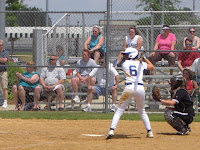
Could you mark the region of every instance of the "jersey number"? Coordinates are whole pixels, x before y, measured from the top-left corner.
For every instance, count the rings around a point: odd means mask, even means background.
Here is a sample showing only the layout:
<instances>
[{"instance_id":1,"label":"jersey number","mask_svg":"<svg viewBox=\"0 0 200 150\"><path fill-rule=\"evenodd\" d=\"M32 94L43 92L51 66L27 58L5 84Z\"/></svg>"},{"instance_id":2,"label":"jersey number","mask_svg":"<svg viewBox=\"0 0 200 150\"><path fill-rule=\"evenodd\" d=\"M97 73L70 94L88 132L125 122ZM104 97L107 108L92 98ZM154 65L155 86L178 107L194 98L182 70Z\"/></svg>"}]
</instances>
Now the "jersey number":
<instances>
[{"instance_id":1,"label":"jersey number","mask_svg":"<svg viewBox=\"0 0 200 150\"><path fill-rule=\"evenodd\" d=\"M130 66L129 69L131 77L132 76L137 76L137 73L136 66Z\"/></svg>"}]
</instances>

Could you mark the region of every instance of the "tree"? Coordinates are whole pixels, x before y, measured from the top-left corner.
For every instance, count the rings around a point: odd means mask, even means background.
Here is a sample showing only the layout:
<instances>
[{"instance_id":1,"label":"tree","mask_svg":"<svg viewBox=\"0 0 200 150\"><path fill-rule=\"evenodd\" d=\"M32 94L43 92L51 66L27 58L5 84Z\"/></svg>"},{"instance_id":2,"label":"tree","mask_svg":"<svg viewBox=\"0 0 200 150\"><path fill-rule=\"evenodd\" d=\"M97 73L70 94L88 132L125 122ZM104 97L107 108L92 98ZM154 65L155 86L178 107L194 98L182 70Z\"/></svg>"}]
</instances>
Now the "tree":
<instances>
[{"instance_id":1,"label":"tree","mask_svg":"<svg viewBox=\"0 0 200 150\"><path fill-rule=\"evenodd\" d=\"M144 7L143 9L146 11L162 11L162 0L137 0L140 1L140 4L137 5L137 9L139 7ZM165 0L164 7L165 9L163 10L170 11L174 11L179 10L174 6L179 3L180 3L180 0ZM165 14L165 24L169 24L169 25L173 23L174 24L178 24L178 23L177 19L175 19L174 15L169 14ZM151 24L151 15L150 17L146 17L139 20L138 23L139 25L143 24L142 25L146 24L147 25ZM158 14L154 14L155 19L154 20L154 25L158 25L161 24L161 17L162 19L161 15L163 15L160 13L156 13Z\"/></svg>"},{"instance_id":2,"label":"tree","mask_svg":"<svg viewBox=\"0 0 200 150\"><path fill-rule=\"evenodd\" d=\"M144 9L146 11L162 11L162 0L136 0L141 2L140 3L140 4L137 5L137 7L141 7L145 6ZM174 6L179 3L180 3L180 0L165 0L164 3L165 1L164 6L165 10L172 11L178 10L174 7Z\"/></svg>"},{"instance_id":3,"label":"tree","mask_svg":"<svg viewBox=\"0 0 200 150\"><path fill-rule=\"evenodd\" d=\"M6 15L6 26L46 26L46 14L39 11L42 11L41 9L34 7L28 7L28 6L23 4L23 0L6 0L6 10L9 11L28 11L26 12L12 13L14 12L8 13ZM50 17L49 19L48 17L49 23L47 24L52 25ZM37 11L39 12L27 12L29 11Z\"/></svg>"},{"instance_id":4,"label":"tree","mask_svg":"<svg viewBox=\"0 0 200 150\"><path fill-rule=\"evenodd\" d=\"M28 7L28 6L23 4L23 0L6 0L6 11L18 11L20 12L19 13L10 12L6 13L6 26L8 27L25 26L46 26L46 17L45 13L39 12L41 9L34 7ZM14 41L18 40L18 38L16 36L15 38L11 37L8 39L11 43L11 56L12 58L14 47ZM49 25L51 25L51 19L47 19L49 20ZM37 12L39 13L33 12L27 12L29 11L39 11ZM19 11L28 11L26 12L21 12Z\"/></svg>"},{"instance_id":5,"label":"tree","mask_svg":"<svg viewBox=\"0 0 200 150\"><path fill-rule=\"evenodd\" d=\"M170 25L174 25L181 24L179 23L187 20L189 22L187 23L196 24L199 22L199 18L192 12L190 13L165 13L164 18L164 23ZM144 7L143 9L146 11L162 11L162 0L137 0L141 2L137 5L137 9L139 7ZM179 4L182 1L178 0L164 0L164 10L167 11L191 11L191 9L189 8L176 8L175 6ZM149 17L145 17L141 19L138 21L138 25L147 25L151 24L151 16ZM154 25L160 25L161 23L161 13L158 13L154 14Z\"/></svg>"}]
</instances>

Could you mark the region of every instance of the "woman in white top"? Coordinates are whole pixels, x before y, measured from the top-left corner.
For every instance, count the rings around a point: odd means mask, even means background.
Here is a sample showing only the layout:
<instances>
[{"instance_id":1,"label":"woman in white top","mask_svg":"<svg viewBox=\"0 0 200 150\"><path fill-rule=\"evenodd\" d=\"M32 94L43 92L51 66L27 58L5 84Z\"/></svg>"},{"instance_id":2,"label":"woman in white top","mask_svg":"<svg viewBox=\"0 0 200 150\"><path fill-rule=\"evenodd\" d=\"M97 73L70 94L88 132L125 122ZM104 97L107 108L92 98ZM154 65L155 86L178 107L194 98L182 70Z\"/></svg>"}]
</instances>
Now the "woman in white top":
<instances>
[{"instance_id":1,"label":"woman in white top","mask_svg":"<svg viewBox=\"0 0 200 150\"><path fill-rule=\"evenodd\" d=\"M190 32L189 36L184 38L183 42L183 46L185 50L186 49L185 42L186 39L188 39L192 40L192 48L197 50L199 48L200 44L200 38L196 36L195 35L195 28L191 27L190 29L189 27L189 32Z\"/></svg>"},{"instance_id":2,"label":"woman in white top","mask_svg":"<svg viewBox=\"0 0 200 150\"><path fill-rule=\"evenodd\" d=\"M134 48L138 50L142 50L144 49L142 45L143 45L143 40L141 36L139 35L138 34L136 30L137 29L132 27L130 28L129 29L129 35L125 37L123 44L123 48L124 50L129 47L130 47ZM121 63L123 57L122 53L125 51L120 51L120 52L117 59L116 63L115 64L114 63L115 67L117 67L117 65Z\"/></svg>"}]
</instances>

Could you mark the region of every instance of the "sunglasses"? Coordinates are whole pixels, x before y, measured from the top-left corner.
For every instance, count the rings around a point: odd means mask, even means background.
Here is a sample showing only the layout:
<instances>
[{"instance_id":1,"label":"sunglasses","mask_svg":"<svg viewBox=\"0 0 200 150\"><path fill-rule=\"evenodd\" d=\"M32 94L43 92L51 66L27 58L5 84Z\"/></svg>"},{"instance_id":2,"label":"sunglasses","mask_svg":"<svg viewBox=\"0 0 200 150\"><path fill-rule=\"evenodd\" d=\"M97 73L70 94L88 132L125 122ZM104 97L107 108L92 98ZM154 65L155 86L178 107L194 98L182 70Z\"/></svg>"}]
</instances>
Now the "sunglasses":
<instances>
[{"instance_id":1,"label":"sunglasses","mask_svg":"<svg viewBox=\"0 0 200 150\"><path fill-rule=\"evenodd\" d=\"M99 63L103 64L105 62L103 61L99 61Z\"/></svg>"},{"instance_id":2,"label":"sunglasses","mask_svg":"<svg viewBox=\"0 0 200 150\"><path fill-rule=\"evenodd\" d=\"M184 44L187 46L191 46L193 44Z\"/></svg>"},{"instance_id":3,"label":"sunglasses","mask_svg":"<svg viewBox=\"0 0 200 150\"><path fill-rule=\"evenodd\" d=\"M190 31L190 33L195 33L195 31Z\"/></svg>"},{"instance_id":4,"label":"sunglasses","mask_svg":"<svg viewBox=\"0 0 200 150\"><path fill-rule=\"evenodd\" d=\"M48 59L51 61L57 60L55 59Z\"/></svg>"}]
</instances>

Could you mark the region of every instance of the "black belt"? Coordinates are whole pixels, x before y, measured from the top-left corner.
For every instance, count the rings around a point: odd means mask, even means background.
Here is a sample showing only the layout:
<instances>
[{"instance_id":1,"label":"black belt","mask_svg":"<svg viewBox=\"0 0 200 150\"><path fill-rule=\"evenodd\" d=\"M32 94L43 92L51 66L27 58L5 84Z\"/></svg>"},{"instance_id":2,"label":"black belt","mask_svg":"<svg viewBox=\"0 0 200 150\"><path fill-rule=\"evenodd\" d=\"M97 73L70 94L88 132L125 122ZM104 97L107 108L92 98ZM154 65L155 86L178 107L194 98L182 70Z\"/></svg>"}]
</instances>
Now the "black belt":
<instances>
[{"instance_id":1,"label":"black belt","mask_svg":"<svg viewBox=\"0 0 200 150\"><path fill-rule=\"evenodd\" d=\"M125 83L125 85L131 85L135 83L133 83ZM144 85L142 83L138 83L138 85Z\"/></svg>"}]
</instances>

